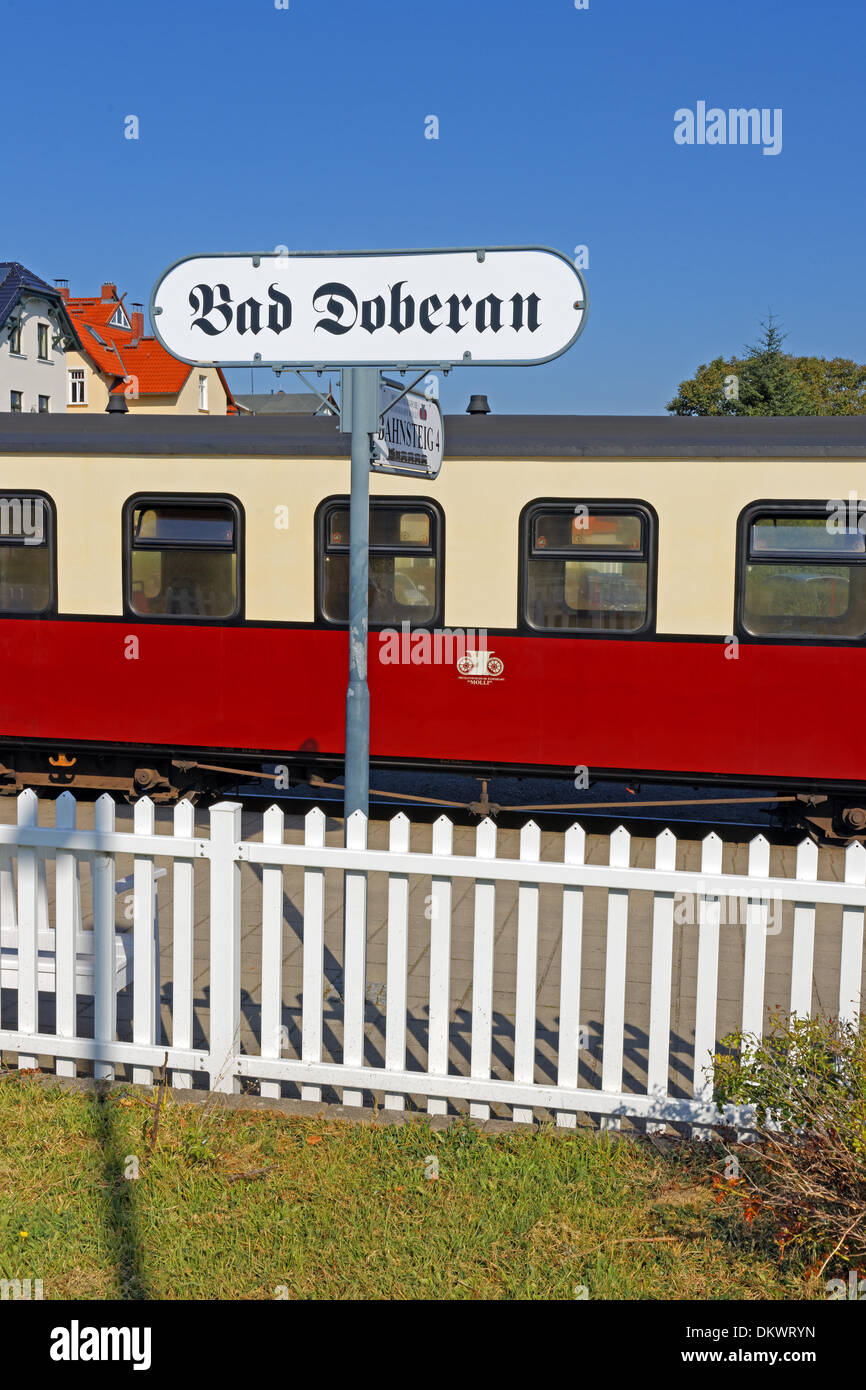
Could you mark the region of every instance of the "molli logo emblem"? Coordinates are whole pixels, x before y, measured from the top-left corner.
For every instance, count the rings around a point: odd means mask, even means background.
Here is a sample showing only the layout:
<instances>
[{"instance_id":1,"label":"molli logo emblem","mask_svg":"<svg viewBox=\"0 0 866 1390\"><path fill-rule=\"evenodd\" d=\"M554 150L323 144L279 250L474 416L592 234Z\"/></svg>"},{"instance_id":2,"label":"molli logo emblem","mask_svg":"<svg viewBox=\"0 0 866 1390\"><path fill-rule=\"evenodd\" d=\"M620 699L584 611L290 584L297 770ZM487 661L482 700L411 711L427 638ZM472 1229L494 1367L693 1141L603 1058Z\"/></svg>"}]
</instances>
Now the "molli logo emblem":
<instances>
[{"instance_id":1,"label":"molli logo emblem","mask_svg":"<svg viewBox=\"0 0 866 1390\"><path fill-rule=\"evenodd\" d=\"M473 684L487 685L496 680L503 679L504 662L491 651L476 650L467 652L456 663L458 673L462 678L467 679Z\"/></svg>"}]
</instances>

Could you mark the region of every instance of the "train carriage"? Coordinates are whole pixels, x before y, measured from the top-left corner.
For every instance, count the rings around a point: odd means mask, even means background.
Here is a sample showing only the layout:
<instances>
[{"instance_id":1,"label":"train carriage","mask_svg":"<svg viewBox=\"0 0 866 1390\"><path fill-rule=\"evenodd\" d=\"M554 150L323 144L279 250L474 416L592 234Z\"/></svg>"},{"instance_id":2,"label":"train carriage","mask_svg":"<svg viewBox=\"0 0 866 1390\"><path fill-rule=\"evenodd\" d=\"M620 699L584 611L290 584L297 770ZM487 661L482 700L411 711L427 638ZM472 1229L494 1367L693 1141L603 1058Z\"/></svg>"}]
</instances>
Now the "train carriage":
<instances>
[{"instance_id":1,"label":"train carriage","mask_svg":"<svg viewBox=\"0 0 866 1390\"><path fill-rule=\"evenodd\" d=\"M712 419L492 415L447 417L445 465L435 482L376 474L371 479L370 643L371 751L375 764L566 774L769 785L825 801L838 827L862 828L866 814L866 754L851 718L866 674L866 529L858 499L866 496L866 421L859 417ZM0 780L7 791L25 785L93 785L173 795L227 769L261 770L269 761L332 772L342 762L347 662L349 440L329 418L194 418L0 416Z\"/></svg>"}]
</instances>

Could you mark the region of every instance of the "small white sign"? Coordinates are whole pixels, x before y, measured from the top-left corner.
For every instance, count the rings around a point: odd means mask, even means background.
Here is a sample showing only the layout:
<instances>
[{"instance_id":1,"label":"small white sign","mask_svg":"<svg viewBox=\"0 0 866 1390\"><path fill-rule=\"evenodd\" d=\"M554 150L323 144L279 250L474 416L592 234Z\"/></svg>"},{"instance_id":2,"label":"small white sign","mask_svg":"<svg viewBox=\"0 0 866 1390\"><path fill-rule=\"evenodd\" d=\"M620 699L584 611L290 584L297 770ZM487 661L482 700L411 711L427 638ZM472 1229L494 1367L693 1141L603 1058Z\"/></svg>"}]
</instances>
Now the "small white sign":
<instances>
[{"instance_id":1,"label":"small white sign","mask_svg":"<svg viewBox=\"0 0 866 1390\"><path fill-rule=\"evenodd\" d=\"M444 434L442 416L438 401L410 392L400 399L402 388L380 382L380 410L383 414L383 428L373 439L373 455L371 466L374 471L435 479L441 470L444 447Z\"/></svg>"},{"instance_id":2,"label":"small white sign","mask_svg":"<svg viewBox=\"0 0 866 1390\"><path fill-rule=\"evenodd\" d=\"M556 251L540 248L508 248L426 251L322 253L287 253L281 247L278 253L209 255L187 258L170 267L158 281L151 298L151 318L157 338L177 358L196 365L304 367L483 365L543 363L562 354L575 340L586 322L587 294L582 277L571 261Z\"/></svg>"}]
</instances>

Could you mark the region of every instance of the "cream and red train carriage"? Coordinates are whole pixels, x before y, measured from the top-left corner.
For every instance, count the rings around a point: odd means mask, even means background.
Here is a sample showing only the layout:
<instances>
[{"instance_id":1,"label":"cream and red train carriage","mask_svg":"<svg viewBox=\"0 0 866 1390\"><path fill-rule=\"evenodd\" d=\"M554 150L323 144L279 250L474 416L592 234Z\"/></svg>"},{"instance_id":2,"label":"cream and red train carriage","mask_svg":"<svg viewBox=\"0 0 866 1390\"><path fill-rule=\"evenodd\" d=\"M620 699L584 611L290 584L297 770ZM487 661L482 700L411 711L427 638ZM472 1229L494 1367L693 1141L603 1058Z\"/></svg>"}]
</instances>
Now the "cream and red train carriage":
<instances>
[{"instance_id":1,"label":"cream and red train carriage","mask_svg":"<svg viewBox=\"0 0 866 1390\"><path fill-rule=\"evenodd\" d=\"M447 418L445 464L436 483L379 475L372 477L370 617L371 752L379 764L566 773L760 784L827 796L850 828L866 800L866 749L859 735L859 703L866 673L866 547L857 500L866 497L866 419L703 419L489 415ZM260 769L268 760L332 769L342 761L347 653L348 440L328 418L39 418L0 416L0 757L5 785L76 783L159 789L201 785L207 767ZM464 644L419 639L419 635L466 633Z\"/></svg>"}]
</instances>

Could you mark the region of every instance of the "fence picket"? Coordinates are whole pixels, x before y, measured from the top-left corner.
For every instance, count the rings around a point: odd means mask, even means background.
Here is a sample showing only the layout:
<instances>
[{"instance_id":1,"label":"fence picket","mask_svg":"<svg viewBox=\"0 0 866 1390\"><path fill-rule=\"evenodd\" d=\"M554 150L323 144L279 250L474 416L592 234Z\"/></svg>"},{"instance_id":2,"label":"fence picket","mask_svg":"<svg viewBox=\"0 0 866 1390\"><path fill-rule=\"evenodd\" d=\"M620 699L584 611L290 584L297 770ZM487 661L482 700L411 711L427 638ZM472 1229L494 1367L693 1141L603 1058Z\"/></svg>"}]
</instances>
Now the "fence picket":
<instances>
[{"instance_id":1,"label":"fence picket","mask_svg":"<svg viewBox=\"0 0 866 1390\"><path fill-rule=\"evenodd\" d=\"M172 989L172 1046L191 1050L193 1042L194 1012L194 956L195 878L194 864L192 860L175 859L173 870L173 966ZM175 838L193 838L195 831L195 811L191 803L184 798L174 807L173 832ZM193 1076L188 1070L176 1069L172 1073L172 1084L179 1089L192 1088Z\"/></svg>"},{"instance_id":2,"label":"fence picket","mask_svg":"<svg viewBox=\"0 0 866 1390\"><path fill-rule=\"evenodd\" d=\"M105 850L94 853L91 863L94 947L94 1037L97 1043L114 1043L116 1032L115 946L115 888L114 855ZM107 793L96 800L94 811L94 827L108 845L115 826L115 803ZM110 1080L114 1077L114 1066L110 1061L97 1059L94 1066L94 1078Z\"/></svg>"},{"instance_id":3,"label":"fence picket","mask_svg":"<svg viewBox=\"0 0 866 1390\"><path fill-rule=\"evenodd\" d=\"M470 1046L470 1071L473 1078L485 1080L491 1076L492 1042L492 1014L495 926L495 879L477 879L475 884L471 1039ZM476 828L476 858L492 860L496 859L497 827L488 816ZM490 1105L485 1102L470 1101L470 1117L483 1121L490 1118Z\"/></svg>"},{"instance_id":4,"label":"fence picket","mask_svg":"<svg viewBox=\"0 0 866 1390\"><path fill-rule=\"evenodd\" d=\"M811 1014L812 996L815 919L815 904L807 901L796 901L794 908L794 918L791 975L790 1012L804 1018ZM818 847L812 840L805 840L797 847L796 866L796 877L798 881L813 882L817 879L818 859Z\"/></svg>"},{"instance_id":5,"label":"fence picket","mask_svg":"<svg viewBox=\"0 0 866 1390\"><path fill-rule=\"evenodd\" d=\"M343 1045L344 1063L348 1066L363 1066L366 995L366 945L367 873L362 871L345 871L344 881L345 926L344 931L344 1008L343 1013L344 1041ZM352 849L365 849L367 844L367 819L359 810L351 815L346 825L346 847ZM361 1106L363 1098L362 1090L346 1089L343 1093L343 1104L347 1106Z\"/></svg>"},{"instance_id":6,"label":"fence picket","mask_svg":"<svg viewBox=\"0 0 866 1390\"><path fill-rule=\"evenodd\" d=\"M47 932L50 928L48 901L47 872L47 849L38 849L37 857L37 932Z\"/></svg>"},{"instance_id":7,"label":"fence picket","mask_svg":"<svg viewBox=\"0 0 866 1390\"><path fill-rule=\"evenodd\" d=\"M12 850L4 846L0 846L0 930L13 931L17 930L17 917L15 895L15 881Z\"/></svg>"},{"instance_id":8,"label":"fence picket","mask_svg":"<svg viewBox=\"0 0 866 1390\"><path fill-rule=\"evenodd\" d=\"M134 964L133 987L133 1041L137 1044L152 1044L160 1041L160 1015L155 926L156 905L153 857L136 855L134 859ZM153 837L155 826L155 807L150 798L144 795L134 805L134 834ZM133 1084L152 1085L153 1067L133 1067Z\"/></svg>"},{"instance_id":9,"label":"fence picket","mask_svg":"<svg viewBox=\"0 0 866 1390\"><path fill-rule=\"evenodd\" d=\"M242 809L241 804L224 801L210 808L211 845L210 878L210 994L209 1085L211 1090L232 1093L239 1089L235 1060L240 1050L240 994L241 880L240 865L235 856L237 845L241 839Z\"/></svg>"},{"instance_id":10,"label":"fence picket","mask_svg":"<svg viewBox=\"0 0 866 1390\"><path fill-rule=\"evenodd\" d=\"M55 896L55 980L56 1030L59 1038L72 1039L76 1034L77 997L76 992L76 954L80 912L78 908L78 867L74 852L58 849L56 855ZM62 793L55 803L55 823L58 829L75 830L77 807L74 797L68 791ZM74 1059L58 1056L56 1063L57 1075L75 1077L78 1065Z\"/></svg>"},{"instance_id":11,"label":"fence picket","mask_svg":"<svg viewBox=\"0 0 866 1390\"><path fill-rule=\"evenodd\" d=\"M857 1026L860 1014L864 940L864 909L855 907L844 907L842 918L842 937L840 961L839 1019ZM862 843L855 842L847 846L845 853L845 882L860 885L866 882L866 850Z\"/></svg>"},{"instance_id":12,"label":"fence picket","mask_svg":"<svg viewBox=\"0 0 866 1390\"><path fill-rule=\"evenodd\" d=\"M388 910L386 996L386 1039L385 1060L386 1070L404 1071L406 1063L407 988L408 976L408 922L409 876L404 874L390 874L388 884ZM389 829L389 850L395 854L408 852L410 844L410 822L402 811L391 819ZM385 1092L384 1109L401 1111L405 1108L405 1095Z\"/></svg>"},{"instance_id":13,"label":"fence picket","mask_svg":"<svg viewBox=\"0 0 866 1390\"><path fill-rule=\"evenodd\" d=\"M700 892L698 896L698 948L693 1083L695 1097L711 1100L713 1087L712 1078L706 1072L715 1051L717 1010L721 903L718 895ZM715 832L711 832L702 842L701 872L706 875L722 873L723 842Z\"/></svg>"},{"instance_id":14,"label":"fence picket","mask_svg":"<svg viewBox=\"0 0 866 1390\"><path fill-rule=\"evenodd\" d=\"M539 888L537 884L520 882L518 889L518 925L516 967L514 1072L515 1082L534 1083L535 1066ZM520 835L520 860L535 863L540 859L541 833L537 824L531 820L522 827ZM515 1106L512 1119L517 1123L532 1123L533 1110Z\"/></svg>"},{"instance_id":15,"label":"fence picket","mask_svg":"<svg viewBox=\"0 0 866 1390\"><path fill-rule=\"evenodd\" d=\"M581 992L583 905L583 888L565 885L563 890L560 980L559 1033L557 1083L561 1087L574 1087L578 1086L581 1033L580 998ZM564 864L583 864L585 852L585 832L580 825L574 824L566 831L564 839ZM557 1111L556 1122L558 1127L575 1128L577 1116L575 1111Z\"/></svg>"},{"instance_id":16,"label":"fence picket","mask_svg":"<svg viewBox=\"0 0 866 1390\"><path fill-rule=\"evenodd\" d=\"M750 897L747 902L744 953L742 1017L742 1031L748 1035L762 1036L764 1025L766 956L769 912L767 901ZM750 877L765 878L769 875L770 857L770 845L765 836L758 834L749 844L748 873Z\"/></svg>"},{"instance_id":17,"label":"fence picket","mask_svg":"<svg viewBox=\"0 0 866 1390\"><path fill-rule=\"evenodd\" d=\"M655 893L653 897L653 912L647 1081L648 1093L667 1098L670 1054L671 1008L673 953L674 893ZM677 840L671 829L665 829L656 837L655 868L662 870L675 869ZM665 1123L647 1122L647 1133L662 1132L667 1128Z\"/></svg>"},{"instance_id":18,"label":"fence picket","mask_svg":"<svg viewBox=\"0 0 866 1390\"><path fill-rule=\"evenodd\" d=\"M606 1092L620 1092L622 1087L624 1048L626 968L627 961L628 889L610 888L608 894L604 1003L602 1069L602 1090ZM630 836L621 825L610 836L609 862L612 867L627 868L629 864ZM602 1117L601 1128L615 1130L621 1127L620 1117L614 1115Z\"/></svg>"},{"instance_id":19,"label":"fence picket","mask_svg":"<svg viewBox=\"0 0 866 1390\"><path fill-rule=\"evenodd\" d=\"M306 1062L320 1063L322 1059L324 984L324 870L308 868L304 871L303 907L304 912L302 982L302 1059ZM312 848L322 848L325 843L326 817L319 808L313 808L306 814L304 844ZM321 1102L321 1086L304 1083L301 1087L301 1098L308 1101Z\"/></svg>"},{"instance_id":20,"label":"fence picket","mask_svg":"<svg viewBox=\"0 0 866 1390\"><path fill-rule=\"evenodd\" d=\"M428 1070L432 1076L447 1075L450 1025L451 927L452 883L450 879L432 876L431 892L428 1052ZM443 815L433 824L432 855L448 855L452 854L453 824ZM430 1097L427 1106L429 1114L447 1114L448 1100Z\"/></svg>"},{"instance_id":21,"label":"fence picket","mask_svg":"<svg viewBox=\"0 0 866 1390\"><path fill-rule=\"evenodd\" d=\"M18 856L18 1031L26 1036L38 1033L38 953L37 936L39 913L39 850L21 848ZM32 789L25 789L17 797L17 823L20 828L36 827L38 821L38 800ZM18 1063L20 1069L37 1068L38 1060L34 1054L20 1053Z\"/></svg>"},{"instance_id":22,"label":"fence picket","mask_svg":"<svg viewBox=\"0 0 866 1390\"><path fill-rule=\"evenodd\" d=\"M282 1047L283 885L283 870L281 866L270 866L262 869L262 902L261 1051L262 1058L280 1058ZM263 815L263 841L267 844L283 844L285 814L279 806L272 805ZM281 1082L261 1080L259 1093L266 1098L279 1098L281 1094Z\"/></svg>"}]
</instances>

